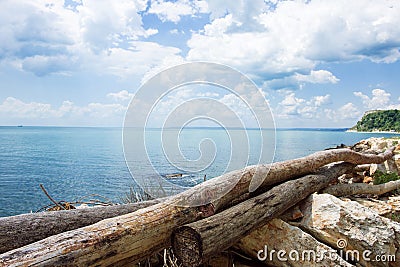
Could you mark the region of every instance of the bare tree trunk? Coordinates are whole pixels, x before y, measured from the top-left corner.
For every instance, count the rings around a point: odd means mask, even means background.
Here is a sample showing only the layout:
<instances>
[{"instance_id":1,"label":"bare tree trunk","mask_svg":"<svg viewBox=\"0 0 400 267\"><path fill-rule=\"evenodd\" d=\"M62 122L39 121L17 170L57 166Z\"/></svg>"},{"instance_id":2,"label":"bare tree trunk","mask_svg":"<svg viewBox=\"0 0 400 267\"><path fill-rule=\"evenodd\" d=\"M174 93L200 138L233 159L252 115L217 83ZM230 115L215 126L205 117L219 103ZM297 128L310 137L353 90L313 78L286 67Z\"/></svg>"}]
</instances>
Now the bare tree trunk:
<instances>
[{"instance_id":1,"label":"bare tree trunk","mask_svg":"<svg viewBox=\"0 0 400 267\"><path fill-rule=\"evenodd\" d=\"M332 180L353 169L355 165L348 163L341 163L324 168L316 174L308 175L298 179L289 181L274 187L267 192L252 198L222 212L205 219L182 226L176 229L172 236L172 245L175 255L180 259L184 266L200 266L208 258L219 251L223 251L245 236L253 230L264 225L270 220L274 218L312 193L320 190L328 185Z\"/></svg>"},{"instance_id":2,"label":"bare tree trunk","mask_svg":"<svg viewBox=\"0 0 400 267\"><path fill-rule=\"evenodd\" d=\"M106 206L81 209L34 213L20 215L0 218L0 253L2 253L41 240L50 236L82 227L93 224L107 218L123 215L158 203L163 200L151 200L142 202L120 205Z\"/></svg>"},{"instance_id":3,"label":"bare tree trunk","mask_svg":"<svg viewBox=\"0 0 400 267\"><path fill-rule=\"evenodd\" d=\"M216 179L208 180L210 186L205 186L197 189L195 194L200 195L215 195L215 191L219 190L219 188L225 188L230 186L230 183L236 183L231 191L215 201L211 202L216 210L220 210L227 207L227 204L233 201L240 195L260 189L261 192L269 186L273 185L298 177L314 172L319 168L330 163L343 161L358 165L376 163L382 163L393 157L394 146L383 153L378 155L372 154L364 154L355 152L349 149L339 149L322 151L300 158L271 164L250 166L242 170L231 172L222 176L216 181L212 181Z\"/></svg>"},{"instance_id":4,"label":"bare tree trunk","mask_svg":"<svg viewBox=\"0 0 400 267\"><path fill-rule=\"evenodd\" d=\"M160 203L132 213L104 220L92 225L56 235L26 246L0 255L0 265L7 264L53 266L89 266L93 265L106 266L137 262L170 245L170 235L176 227L210 216L226 207L230 206L234 200L248 198L249 187L255 173L256 186L261 182L261 187L274 184L312 172L329 163L339 161L347 161L355 164L374 163L380 163L392 157L393 148L380 155L365 155L346 149L335 150L319 152L303 158L267 165L250 166L242 170L234 171L212 179L170 198L166 202ZM191 202L193 200L207 204L195 207L191 206L181 206ZM233 188L221 198L215 198L221 189Z\"/></svg>"},{"instance_id":5,"label":"bare tree trunk","mask_svg":"<svg viewBox=\"0 0 400 267\"><path fill-rule=\"evenodd\" d=\"M343 196L363 194L368 194L381 195L400 188L400 179L395 181L391 181L383 184L376 185L372 185L363 183L343 184L339 184L328 187L321 192L329 194L336 196Z\"/></svg>"}]
</instances>

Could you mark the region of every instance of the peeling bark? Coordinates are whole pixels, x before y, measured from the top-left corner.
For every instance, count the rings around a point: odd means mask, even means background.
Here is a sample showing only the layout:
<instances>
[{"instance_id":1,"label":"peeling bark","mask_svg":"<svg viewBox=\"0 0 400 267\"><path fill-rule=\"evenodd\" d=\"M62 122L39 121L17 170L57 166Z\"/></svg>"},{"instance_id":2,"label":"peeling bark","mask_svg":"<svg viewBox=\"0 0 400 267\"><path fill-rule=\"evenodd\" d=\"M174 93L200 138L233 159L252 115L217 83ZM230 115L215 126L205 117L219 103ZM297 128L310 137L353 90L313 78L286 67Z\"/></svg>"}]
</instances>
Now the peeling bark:
<instances>
[{"instance_id":1,"label":"peeling bark","mask_svg":"<svg viewBox=\"0 0 400 267\"><path fill-rule=\"evenodd\" d=\"M335 165L324 168L316 174L308 175L298 179L289 181L274 187L267 192L252 198L222 212L199 221L185 225L176 229L172 236L172 245L175 255L180 259L184 266L200 266L208 258L219 251L223 251L248 234L252 231L264 225L270 220L280 215L286 210L311 194L327 186L332 180L354 168L354 164L344 163L340 163Z\"/></svg>"},{"instance_id":2,"label":"peeling bark","mask_svg":"<svg viewBox=\"0 0 400 267\"><path fill-rule=\"evenodd\" d=\"M41 240L50 236L96 223L104 219L123 215L158 203L163 200L152 200L135 203L120 205L109 206L70 210L24 214L20 215L0 218L0 253L2 253Z\"/></svg>"},{"instance_id":3,"label":"peeling bark","mask_svg":"<svg viewBox=\"0 0 400 267\"><path fill-rule=\"evenodd\" d=\"M321 192L329 194L336 196L346 196L353 195L366 194L381 195L387 193L396 189L400 189L400 179L395 181L391 181L383 184L376 185L372 185L363 183L343 184L339 184L328 187Z\"/></svg>"}]
</instances>

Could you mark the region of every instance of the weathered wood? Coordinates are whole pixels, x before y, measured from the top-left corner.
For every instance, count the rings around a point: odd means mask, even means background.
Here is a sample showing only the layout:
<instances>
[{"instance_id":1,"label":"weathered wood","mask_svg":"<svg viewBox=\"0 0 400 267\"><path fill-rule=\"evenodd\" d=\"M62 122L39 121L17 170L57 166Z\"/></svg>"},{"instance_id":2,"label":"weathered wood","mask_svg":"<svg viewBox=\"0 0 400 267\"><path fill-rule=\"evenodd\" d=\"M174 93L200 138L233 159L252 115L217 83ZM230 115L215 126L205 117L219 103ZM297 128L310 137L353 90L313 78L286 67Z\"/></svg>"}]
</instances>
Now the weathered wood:
<instances>
[{"instance_id":1,"label":"weathered wood","mask_svg":"<svg viewBox=\"0 0 400 267\"><path fill-rule=\"evenodd\" d=\"M174 253L180 260L184 266L200 266L208 258L219 251L223 251L242 238L256 228L263 226L269 221L300 201L312 193L320 190L328 185L332 180L353 169L355 165L348 163L341 163L324 168L316 174L308 175L298 179L289 181L274 187L270 190L258 196L252 198L224 211L202 220L185 225L178 228L173 232L172 239L172 246Z\"/></svg>"},{"instance_id":2,"label":"weathered wood","mask_svg":"<svg viewBox=\"0 0 400 267\"><path fill-rule=\"evenodd\" d=\"M158 203L163 200L151 200L141 202L128 204L78 209L71 210L67 211L63 210L59 211L24 214L15 216L5 217L0 217L0 253L24 246L31 243L41 240L50 236L82 227L93 224L107 218L110 218L126 214Z\"/></svg>"},{"instance_id":3,"label":"weathered wood","mask_svg":"<svg viewBox=\"0 0 400 267\"><path fill-rule=\"evenodd\" d=\"M132 213L104 220L92 225L56 235L12 251L0 255L0 265L11 265L70 266L99 266L120 265L137 262L170 245L170 235L176 227L210 216L228 206L236 199L247 199L253 175L257 185L261 182L261 187L274 184L306 174L316 170L322 166L335 161L348 161L355 164L374 163L381 163L393 155L393 148L380 155L366 155L354 152L348 149L338 149L320 152L298 159L266 165L251 166L241 170L231 172L205 182L168 199L168 201L145 208ZM222 197L217 199L220 189L233 188ZM195 203L209 203L198 207L187 205Z\"/></svg>"},{"instance_id":4,"label":"weathered wood","mask_svg":"<svg viewBox=\"0 0 400 267\"><path fill-rule=\"evenodd\" d=\"M33 265L42 266L123 266L132 262L137 262L168 246L171 231L176 225L180 225L202 218L202 213L198 208L186 207L180 207L164 202L144 208L132 213L113 218L106 219L92 225L59 234L17 249L12 250L0 255L0 266L29 266Z\"/></svg>"},{"instance_id":5,"label":"weathered wood","mask_svg":"<svg viewBox=\"0 0 400 267\"><path fill-rule=\"evenodd\" d=\"M366 194L381 195L400 188L400 179L395 181L391 181L383 184L376 185L372 185L363 183L343 184L339 184L328 187L322 191L325 193L330 194L336 196L345 196L362 194Z\"/></svg>"},{"instance_id":6,"label":"weathered wood","mask_svg":"<svg viewBox=\"0 0 400 267\"><path fill-rule=\"evenodd\" d=\"M382 163L393 157L394 146L383 153L379 154L364 154L355 152L349 149L339 149L316 152L308 156L296 159L270 164L250 166L242 170L231 172L222 176L216 181L212 179L206 182L203 187L197 188L195 194L202 195L215 195L219 188L225 188L230 186L230 183L236 183L232 190L220 198L212 202L215 210L219 210L226 208L226 204L232 202L239 195L246 193L255 191L257 189L264 189L270 186L298 177L314 172L319 168L330 163L343 161L358 165L376 163Z\"/></svg>"},{"instance_id":7,"label":"weathered wood","mask_svg":"<svg viewBox=\"0 0 400 267\"><path fill-rule=\"evenodd\" d=\"M364 165L359 165L355 167L354 171L357 172L369 171L371 167L371 164L362 164Z\"/></svg>"}]
</instances>

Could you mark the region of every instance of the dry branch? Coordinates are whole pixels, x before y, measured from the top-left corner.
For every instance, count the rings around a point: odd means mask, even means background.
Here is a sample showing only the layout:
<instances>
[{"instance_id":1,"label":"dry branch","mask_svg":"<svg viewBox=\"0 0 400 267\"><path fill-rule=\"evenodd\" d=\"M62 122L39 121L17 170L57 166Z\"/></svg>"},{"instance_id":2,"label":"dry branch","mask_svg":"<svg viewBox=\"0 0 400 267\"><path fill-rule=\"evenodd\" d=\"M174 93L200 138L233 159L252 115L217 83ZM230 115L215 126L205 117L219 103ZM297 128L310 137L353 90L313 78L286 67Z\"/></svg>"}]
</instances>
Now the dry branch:
<instances>
[{"instance_id":1,"label":"dry branch","mask_svg":"<svg viewBox=\"0 0 400 267\"><path fill-rule=\"evenodd\" d=\"M133 212L140 209L159 203L162 200L151 200L142 202L128 204L88 208L71 210L67 211L63 210L59 211L34 213L20 215L0 218L0 253L24 246L31 243L41 240L50 236L82 227L96 223L104 219L118 216Z\"/></svg>"},{"instance_id":2,"label":"dry branch","mask_svg":"<svg viewBox=\"0 0 400 267\"><path fill-rule=\"evenodd\" d=\"M200 266L208 258L219 251L223 251L245 236L253 230L264 225L270 220L274 218L312 193L322 189L328 185L332 180L353 169L355 165L348 163L341 163L324 168L316 174L308 175L298 179L289 181L274 187L267 192L252 198L222 212L205 219L177 228L174 232L172 238L172 245L175 255L180 259L184 266Z\"/></svg>"},{"instance_id":3,"label":"dry branch","mask_svg":"<svg viewBox=\"0 0 400 267\"><path fill-rule=\"evenodd\" d=\"M344 196L353 195L366 194L381 195L400 188L400 179L395 181L391 181L383 184L376 185L372 185L363 183L343 184L339 184L331 186L323 190L322 192L336 196Z\"/></svg>"},{"instance_id":4,"label":"dry branch","mask_svg":"<svg viewBox=\"0 0 400 267\"><path fill-rule=\"evenodd\" d=\"M327 164L338 161L346 161L354 164L375 163L381 163L393 156L393 148L380 155L364 155L345 148L315 153L309 156L298 159L266 165L251 166L241 170L231 172L205 182L173 197L169 198L168 202L161 203L121 216L104 220L92 225L56 235L26 246L0 255L0 265L11 264L29 265L38 264L44 266L49 265L88 266L94 265L103 266L114 265L114 266L137 262L170 245L170 235L176 227L196 221L202 218L210 216L228 206L236 199L244 199L248 198L249 187L256 170L258 175L254 177L256 185L261 183L261 187L267 186L310 173ZM194 199L209 204L196 207L180 205ZM217 199L213 199L223 188L233 188L222 197Z\"/></svg>"}]
</instances>

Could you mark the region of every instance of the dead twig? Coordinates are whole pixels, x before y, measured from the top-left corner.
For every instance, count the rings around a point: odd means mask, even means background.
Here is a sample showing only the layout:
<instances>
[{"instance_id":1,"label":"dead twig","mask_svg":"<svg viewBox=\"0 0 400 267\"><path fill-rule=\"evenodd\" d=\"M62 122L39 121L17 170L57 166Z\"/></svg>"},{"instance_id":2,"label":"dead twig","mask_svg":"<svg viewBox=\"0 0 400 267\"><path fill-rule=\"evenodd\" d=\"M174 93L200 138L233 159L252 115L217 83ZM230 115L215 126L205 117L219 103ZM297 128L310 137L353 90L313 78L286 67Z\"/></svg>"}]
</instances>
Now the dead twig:
<instances>
[{"instance_id":1,"label":"dead twig","mask_svg":"<svg viewBox=\"0 0 400 267\"><path fill-rule=\"evenodd\" d=\"M61 204L57 202L52 198L44 187L43 184L39 184L39 185L41 189L44 193L49 199L52 202L61 209L65 210L66 209L63 205L59 205Z\"/></svg>"}]
</instances>

